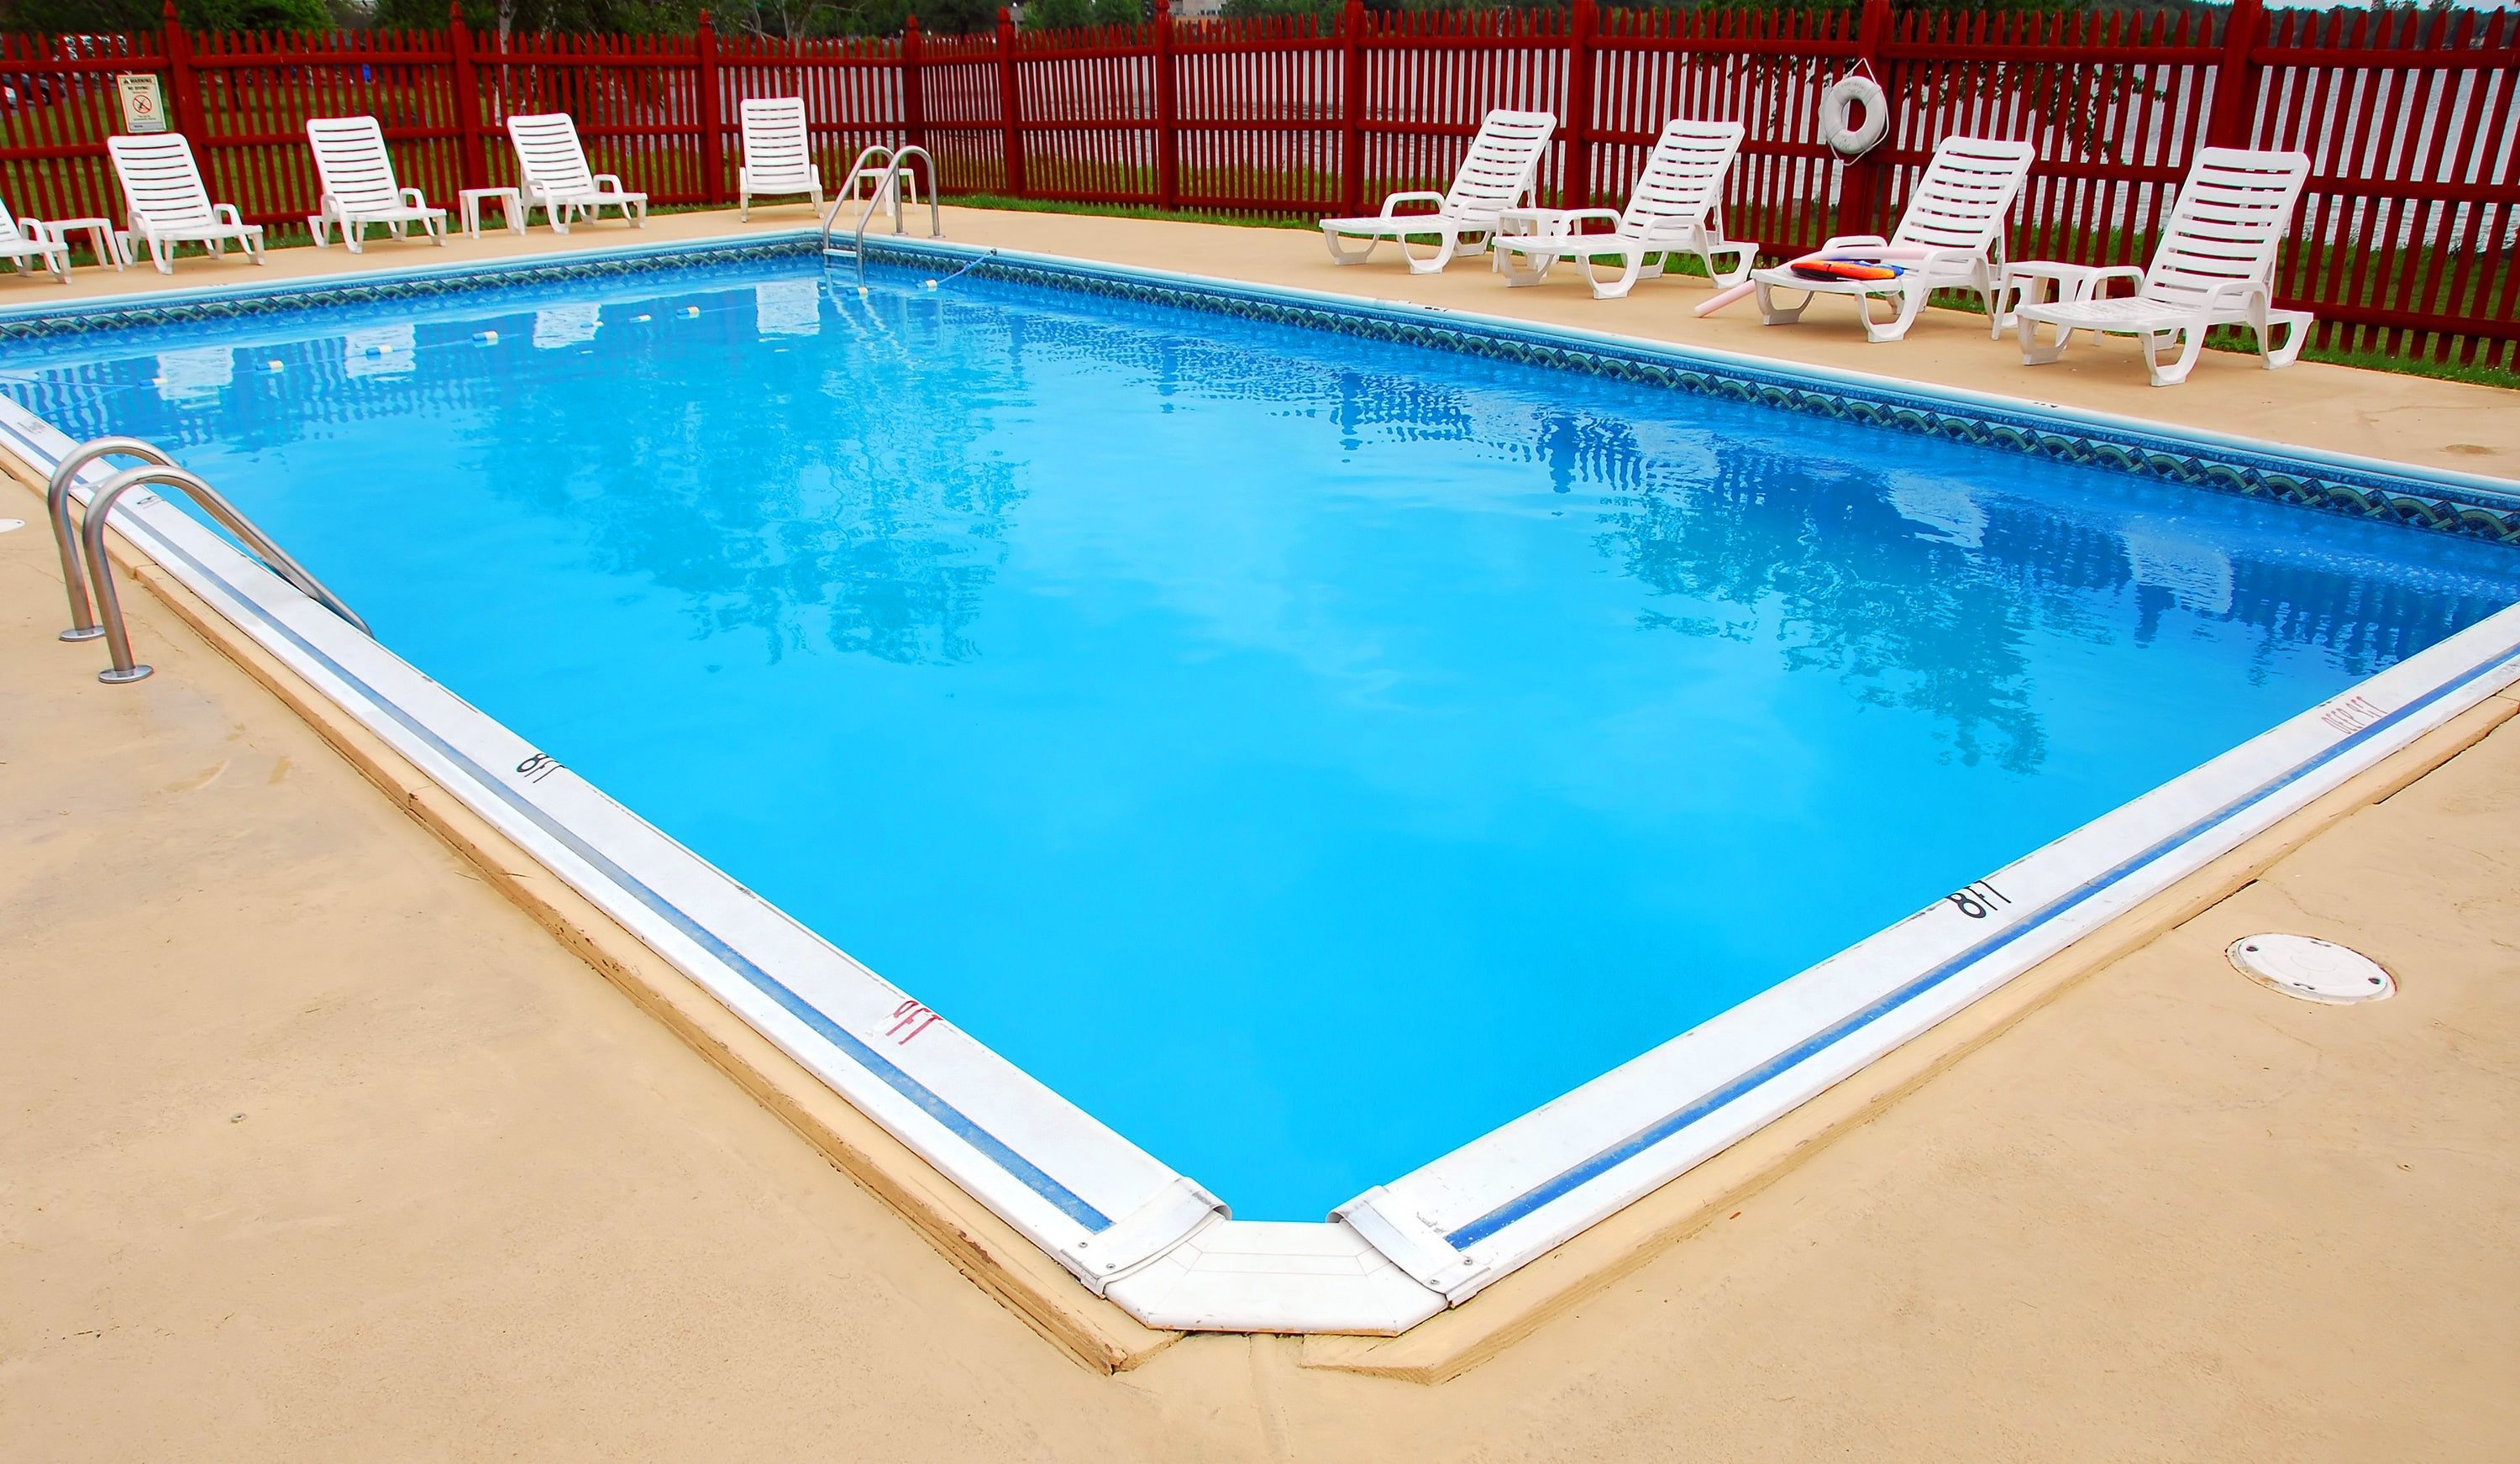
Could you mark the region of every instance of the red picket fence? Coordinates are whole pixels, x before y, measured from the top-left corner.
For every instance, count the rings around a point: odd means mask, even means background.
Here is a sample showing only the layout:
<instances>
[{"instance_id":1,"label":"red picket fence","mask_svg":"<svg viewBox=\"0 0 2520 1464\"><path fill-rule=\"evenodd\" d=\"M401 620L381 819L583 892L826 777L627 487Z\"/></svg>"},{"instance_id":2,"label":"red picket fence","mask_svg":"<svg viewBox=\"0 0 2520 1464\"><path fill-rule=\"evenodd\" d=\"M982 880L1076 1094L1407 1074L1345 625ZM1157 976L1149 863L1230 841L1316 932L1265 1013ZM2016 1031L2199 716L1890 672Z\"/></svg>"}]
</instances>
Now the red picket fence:
<instances>
[{"instance_id":1,"label":"red picket fence","mask_svg":"<svg viewBox=\"0 0 2520 1464\"><path fill-rule=\"evenodd\" d=\"M1839 13L1602 10L1583 0L1564 13L1366 13L1354 1L1335 25L1292 19L1135 26L990 34L794 43L718 37L705 22L692 37L515 36L503 47L466 29L278 37L188 35L172 20L156 35L0 38L0 197L22 213L116 214L102 144L118 123L113 74L141 70L163 76L174 122L204 154L214 193L262 222L302 220L315 197L300 128L308 116L368 112L381 118L405 180L437 198L513 178L499 123L516 111L571 111L596 160L666 205L732 200L742 98L803 96L829 173L870 142L919 142L936 157L942 191L1275 215L1363 211L1392 188L1440 186L1489 107L1544 108L1564 119L1542 175L1545 196L1573 206L1620 199L1664 120L1679 114L1741 119L1750 132L1728 199L1729 228L1780 255L1888 224L1938 138L1957 133L2029 139L2042 156L2011 237L2014 256L2141 263L2195 149L2209 145L2302 149L2316 164L2281 280L2285 303L2318 311L2319 347L2468 364L2520 378L2520 13L2270 12L2248 0L2220 17L1897 13L1883 0ZM1881 147L1850 163L1819 139L1818 96L1833 79L1860 67L1890 96L1893 127Z\"/></svg>"}]
</instances>

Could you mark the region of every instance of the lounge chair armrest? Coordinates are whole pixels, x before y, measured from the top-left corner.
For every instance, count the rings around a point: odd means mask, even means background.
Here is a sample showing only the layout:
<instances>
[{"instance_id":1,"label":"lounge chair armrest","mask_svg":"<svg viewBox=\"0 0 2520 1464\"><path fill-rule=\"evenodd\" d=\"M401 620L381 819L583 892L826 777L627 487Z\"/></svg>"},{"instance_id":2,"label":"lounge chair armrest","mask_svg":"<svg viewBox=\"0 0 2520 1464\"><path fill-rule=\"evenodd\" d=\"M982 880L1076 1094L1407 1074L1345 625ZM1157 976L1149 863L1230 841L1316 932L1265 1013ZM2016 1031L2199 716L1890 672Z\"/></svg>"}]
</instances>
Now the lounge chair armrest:
<instances>
[{"instance_id":1,"label":"lounge chair armrest","mask_svg":"<svg viewBox=\"0 0 2520 1464\"><path fill-rule=\"evenodd\" d=\"M1428 202L1440 209L1444 197L1441 193L1429 191L1417 191L1397 193L1387 196L1383 201L1380 216L1385 218L1396 216L1399 205L1404 202Z\"/></svg>"},{"instance_id":2,"label":"lounge chair armrest","mask_svg":"<svg viewBox=\"0 0 2520 1464\"><path fill-rule=\"evenodd\" d=\"M401 200L404 206L416 209L426 209L428 205L424 192L417 188L404 188L399 191Z\"/></svg>"},{"instance_id":3,"label":"lounge chair armrest","mask_svg":"<svg viewBox=\"0 0 2520 1464\"><path fill-rule=\"evenodd\" d=\"M1602 207L1567 211L1563 217L1570 234L1581 234L1583 223L1594 220L1606 221L1614 232L1621 221L1621 215L1618 210Z\"/></svg>"},{"instance_id":4,"label":"lounge chair armrest","mask_svg":"<svg viewBox=\"0 0 2520 1464\"><path fill-rule=\"evenodd\" d=\"M2203 304L2206 309L2229 307L2246 309L2253 303L2263 306L2271 302L2271 292L2263 282L2252 280L2229 280L2212 287L2206 293Z\"/></svg>"},{"instance_id":5,"label":"lounge chair armrest","mask_svg":"<svg viewBox=\"0 0 2520 1464\"><path fill-rule=\"evenodd\" d=\"M1962 267L1988 261L1988 256L1980 250L1963 247L1929 249L1913 261L1903 260L1898 262L1913 264Z\"/></svg>"},{"instance_id":6,"label":"lounge chair armrest","mask_svg":"<svg viewBox=\"0 0 2520 1464\"><path fill-rule=\"evenodd\" d=\"M41 245L50 245L58 242L53 237L49 226L42 220L28 216L21 216L16 221L19 231L29 243Z\"/></svg>"},{"instance_id":7,"label":"lounge chair armrest","mask_svg":"<svg viewBox=\"0 0 2520 1464\"><path fill-rule=\"evenodd\" d=\"M213 205L213 213L229 227L244 227L240 210L232 203L221 202Z\"/></svg>"},{"instance_id":8,"label":"lounge chair armrest","mask_svg":"<svg viewBox=\"0 0 2520 1464\"><path fill-rule=\"evenodd\" d=\"M2095 272L2089 278L2089 298L2095 300L2108 298L2107 285L2112 281L2123 280L2133 282L2139 290L2147 276L2143 267L2130 265L2108 267Z\"/></svg>"},{"instance_id":9,"label":"lounge chair armrest","mask_svg":"<svg viewBox=\"0 0 2520 1464\"><path fill-rule=\"evenodd\" d=\"M1839 236L1829 238L1821 246L1819 253L1828 253L1843 248L1863 247L1885 249L1889 246L1888 240L1876 235Z\"/></svg>"},{"instance_id":10,"label":"lounge chair armrest","mask_svg":"<svg viewBox=\"0 0 2520 1464\"><path fill-rule=\"evenodd\" d=\"M599 173L592 176L593 185L598 193L612 193L616 194L626 192L621 176L610 173Z\"/></svg>"}]
</instances>

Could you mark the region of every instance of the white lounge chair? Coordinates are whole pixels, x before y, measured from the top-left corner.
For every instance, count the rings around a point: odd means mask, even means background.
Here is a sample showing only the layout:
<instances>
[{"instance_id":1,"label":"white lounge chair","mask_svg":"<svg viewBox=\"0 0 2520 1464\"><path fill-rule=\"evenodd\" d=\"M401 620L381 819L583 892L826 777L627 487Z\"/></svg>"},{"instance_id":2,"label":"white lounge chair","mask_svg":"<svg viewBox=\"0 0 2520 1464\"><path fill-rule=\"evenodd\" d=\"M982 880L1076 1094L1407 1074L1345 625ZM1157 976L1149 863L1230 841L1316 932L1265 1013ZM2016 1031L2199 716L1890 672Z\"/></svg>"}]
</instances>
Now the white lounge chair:
<instances>
[{"instance_id":1,"label":"white lounge chair","mask_svg":"<svg viewBox=\"0 0 2520 1464\"><path fill-rule=\"evenodd\" d=\"M309 119L306 128L320 185L319 212L307 218L317 247L328 244L328 226L338 224L349 252L362 253L366 229L373 224L384 225L396 240L415 222L438 245L445 244L446 209L429 205L419 189L399 188L379 123L372 115Z\"/></svg>"},{"instance_id":2,"label":"white lounge chair","mask_svg":"<svg viewBox=\"0 0 2520 1464\"><path fill-rule=\"evenodd\" d=\"M2004 223L2035 157L2031 145L2021 143L1956 137L1943 140L1911 195L1895 235L1829 238L1819 253L1883 258L1903 271L1893 280L1813 280L1778 266L1752 273L1760 310L1768 325L1793 324L1819 293L1855 296L1869 341L1899 340L1910 330L1933 289L1973 288L1987 304L1991 335L1997 333L1996 294L2004 275ZM1871 316L1870 297L1889 296L1897 307L1892 321L1877 324ZM1803 291L1801 302L1787 308L1774 296L1777 289Z\"/></svg>"},{"instance_id":3,"label":"white lounge chair","mask_svg":"<svg viewBox=\"0 0 2520 1464\"><path fill-rule=\"evenodd\" d=\"M2312 165L2304 153L2208 148L2199 152L2182 186L2148 270L2124 265L2089 273L2076 283L2076 298L2019 306L2014 312L2025 364L2048 364L2060 358L2075 330L2135 335L2140 340L2153 386L2177 385L2187 377L2199 358L2207 332L2218 326L2245 327L2253 333L2265 369L2279 369L2296 361L2315 320L2311 312L2272 308L2272 284L2277 252ZM2096 297L2113 278L2139 282L2134 296ZM2160 354L2173 341L2182 342L2179 357L2165 367ZM2036 327L2045 324L2055 332L2051 343L2040 345ZM2284 330L2282 346L2272 346L2272 331Z\"/></svg>"},{"instance_id":4,"label":"white lounge chair","mask_svg":"<svg viewBox=\"0 0 2520 1464\"><path fill-rule=\"evenodd\" d=\"M800 98L749 99L740 104L742 156L739 171L740 218L747 219L752 197L807 196L818 214L824 201L820 170L813 160L805 106Z\"/></svg>"},{"instance_id":5,"label":"white lounge chair","mask_svg":"<svg viewBox=\"0 0 2520 1464\"><path fill-rule=\"evenodd\" d=\"M1725 241L1722 226L1722 191L1745 133L1741 123L1682 120L1667 123L1640 174L1624 212L1600 207L1560 214L1566 233L1553 236L1503 234L1495 238L1496 267L1513 287L1541 284L1553 264L1568 259L1580 261L1597 299L1625 297L1640 279L1660 278L1673 253L1698 256L1719 288L1738 285L1747 279L1758 245ZM1618 256L1623 266L1617 279L1604 283L1596 269L1598 259ZM1607 220L1612 231L1588 235L1580 232L1586 220ZM1720 270L1715 261L1720 254L1732 262Z\"/></svg>"},{"instance_id":6,"label":"white lounge chair","mask_svg":"<svg viewBox=\"0 0 2520 1464\"><path fill-rule=\"evenodd\" d=\"M183 243L201 243L212 256L223 253L227 244L233 243L256 264L265 263L262 226L245 224L235 204L211 202L187 139L178 133L109 137L108 150L124 196L128 228L116 246L129 258L131 238L145 241L158 271L170 274L174 249Z\"/></svg>"},{"instance_id":7,"label":"white lounge chair","mask_svg":"<svg viewBox=\"0 0 2520 1464\"><path fill-rule=\"evenodd\" d=\"M1538 165L1554 129L1555 117L1547 111L1489 111L1447 192L1412 191L1388 195L1375 217L1324 219L1320 224L1332 259L1341 265L1365 263L1379 241L1397 241L1414 273L1437 273L1455 256L1479 252L1497 229L1499 213L1521 202L1532 191ZM1408 240L1431 236L1440 242L1434 254L1421 259L1412 250ZM1402 214L1397 209L1409 203L1433 203L1433 212ZM1341 240L1366 240L1363 249L1350 250Z\"/></svg>"},{"instance_id":8,"label":"white lounge chair","mask_svg":"<svg viewBox=\"0 0 2520 1464\"><path fill-rule=\"evenodd\" d=\"M44 221L31 217L13 217L0 203L0 257L8 260L13 272L28 270L30 259L53 274L60 283L68 283L70 250L68 242L56 238Z\"/></svg>"},{"instance_id":9,"label":"white lounge chair","mask_svg":"<svg viewBox=\"0 0 2520 1464\"><path fill-rule=\"evenodd\" d=\"M595 220L605 206L619 209L623 217L644 229L648 195L624 190L618 174L592 174L572 119L567 113L510 115L506 124L518 164L524 213L529 223L533 208L542 207L554 232L567 234L572 214Z\"/></svg>"}]
</instances>

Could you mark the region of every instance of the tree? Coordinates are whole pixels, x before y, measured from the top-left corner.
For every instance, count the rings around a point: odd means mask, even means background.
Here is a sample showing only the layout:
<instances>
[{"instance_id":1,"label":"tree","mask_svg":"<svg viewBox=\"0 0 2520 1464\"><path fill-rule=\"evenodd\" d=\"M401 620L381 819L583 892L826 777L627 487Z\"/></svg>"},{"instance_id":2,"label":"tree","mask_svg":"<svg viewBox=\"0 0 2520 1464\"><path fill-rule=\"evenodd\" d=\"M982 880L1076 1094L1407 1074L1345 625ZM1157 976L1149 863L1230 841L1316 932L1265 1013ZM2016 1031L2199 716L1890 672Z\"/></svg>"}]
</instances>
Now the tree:
<instances>
[{"instance_id":1,"label":"tree","mask_svg":"<svg viewBox=\"0 0 2520 1464\"><path fill-rule=\"evenodd\" d=\"M157 30L162 23L160 0L8 0L0 29L48 34L127 34ZM346 17L337 17L325 0L178 0L178 21L188 29L200 32L259 31L327 31L341 27Z\"/></svg>"}]
</instances>

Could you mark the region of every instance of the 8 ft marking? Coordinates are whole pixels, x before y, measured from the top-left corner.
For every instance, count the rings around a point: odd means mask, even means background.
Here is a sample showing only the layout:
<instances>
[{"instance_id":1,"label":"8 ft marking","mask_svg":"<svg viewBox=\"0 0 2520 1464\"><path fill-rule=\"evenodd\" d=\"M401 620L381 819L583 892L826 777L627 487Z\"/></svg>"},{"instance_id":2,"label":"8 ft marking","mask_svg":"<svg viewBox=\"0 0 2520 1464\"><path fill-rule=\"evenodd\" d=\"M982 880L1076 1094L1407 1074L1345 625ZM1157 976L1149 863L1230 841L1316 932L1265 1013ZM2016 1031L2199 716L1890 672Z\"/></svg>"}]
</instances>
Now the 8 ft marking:
<instances>
[{"instance_id":1,"label":"8 ft marking","mask_svg":"<svg viewBox=\"0 0 2520 1464\"><path fill-rule=\"evenodd\" d=\"M1996 907L2013 903L1988 881L1981 879L1946 897L1946 901L1972 919L1983 919L1993 912Z\"/></svg>"},{"instance_id":2,"label":"8 ft marking","mask_svg":"<svg viewBox=\"0 0 2520 1464\"><path fill-rule=\"evenodd\" d=\"M539 782L562 766L557 760L540 753L535 753L518 764L515 771L529 782Z\"/></svg>"}]
</instances>

